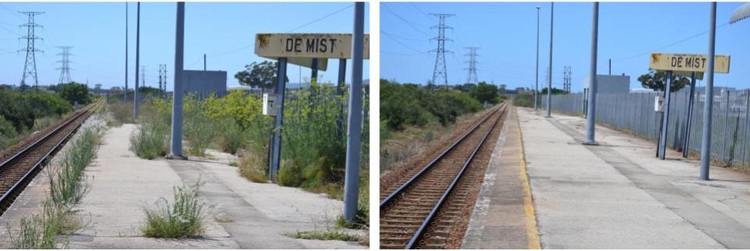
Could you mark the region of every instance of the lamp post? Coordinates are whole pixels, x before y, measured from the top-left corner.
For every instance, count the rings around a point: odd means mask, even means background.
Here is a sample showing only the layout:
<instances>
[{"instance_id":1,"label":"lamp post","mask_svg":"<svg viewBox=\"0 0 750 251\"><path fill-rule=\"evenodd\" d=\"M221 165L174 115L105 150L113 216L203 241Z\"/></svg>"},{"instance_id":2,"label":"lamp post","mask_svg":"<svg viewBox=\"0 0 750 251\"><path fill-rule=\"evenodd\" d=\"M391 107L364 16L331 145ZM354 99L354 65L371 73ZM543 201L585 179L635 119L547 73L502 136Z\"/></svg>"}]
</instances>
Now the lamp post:
<instances>
[{"instance_id":1,"label":"lamp post","mask_svg":"<svg viewBox=\"0 0 750 251\"><path fill-rule=\"evenodd\" d=\"M539 32L540 14L540 10L541 6L536 6L537 12L537 27L536 48L536 68L535 79L534 100L534 111L537 112L538 110L538 83L539 61Z\"/></svg>"},{"instance_id":2,"label":"lamp post","mask_svg":"<svg viewBox=\"0 0 750 251\"><path fill-rule=\"evenodd\" d=\"M550 36L550 53L548 73L548 77L547 98L547 102L546 106L547 112L545 117L547 118L551 117L551 99L552 77L552 66L553 44L553 35L554 13L554 2L551 3Z\"/></svg>"}]
</instances>

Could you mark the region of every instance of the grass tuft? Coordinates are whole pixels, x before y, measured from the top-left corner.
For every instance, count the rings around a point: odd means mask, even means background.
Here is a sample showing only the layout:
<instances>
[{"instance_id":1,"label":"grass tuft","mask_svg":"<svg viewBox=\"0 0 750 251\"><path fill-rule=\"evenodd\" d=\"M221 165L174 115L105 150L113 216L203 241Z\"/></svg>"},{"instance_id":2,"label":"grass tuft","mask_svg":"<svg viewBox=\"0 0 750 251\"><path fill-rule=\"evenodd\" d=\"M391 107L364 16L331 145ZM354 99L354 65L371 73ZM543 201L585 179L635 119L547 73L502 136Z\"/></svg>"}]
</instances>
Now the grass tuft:
<instances>
[{"instance_id":1,"label":"grass tuft","mask_svg":"<svg viewBox=\"0 0 750 251\"><path fill-rule=\"evenodd\" d=\"M141 229L142 233L147 237L162 238L180 238L199 237L205 232L203 220L205 216L204 211L205 205L198 200L199 183L190 186L182 185L184 186L174 188L174 201L171 205L166 199L162 198L157 202L157 209L144 209L146 216L146 223Z\"/></svg>"},{"instance_id":2,"label":"grass tuft","mask_svg":"<svg viewBox=\"0 0 750 251\"><path fill-rule=\"evenodd\" d=\"M151 160L159 156L165 156L168 150L167 145L168 134L167 136L168 129L166 125L154 121L153 123L143 123L133 133L130 138L130 150L138 156L138 157Z\"/></svg>"}]
</instances>

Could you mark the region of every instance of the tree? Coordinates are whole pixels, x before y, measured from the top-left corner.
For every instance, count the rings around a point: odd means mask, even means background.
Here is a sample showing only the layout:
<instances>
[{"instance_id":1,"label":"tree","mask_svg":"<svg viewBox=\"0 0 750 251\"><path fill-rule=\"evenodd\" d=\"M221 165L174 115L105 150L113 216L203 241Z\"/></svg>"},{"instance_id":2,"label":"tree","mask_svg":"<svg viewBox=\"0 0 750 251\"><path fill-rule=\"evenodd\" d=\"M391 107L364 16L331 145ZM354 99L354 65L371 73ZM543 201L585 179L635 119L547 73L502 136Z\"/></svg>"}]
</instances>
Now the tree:
<instances>
[{"instance_id":1,"label":"tree","mask_svg":"<svg viewBox=\"0 0 750 251\"><path fill-rule=\"evenodd\" d=\"M562 89L560 89L553 87L551 90L551 94L553 95L568 94L569 92ZM546 95L547 93L547 86L540 91L541 96L542 95ZM525 89L527 90L533 93L533 91L529 89Z\"/></svg>"},{"instance_id":2,"label":"tree","mask_svg":"<svg viewBox=\"0 0 750 251\"><path fill-rule=\"evenodd\" d=\"M665 91L665 83L667 79L666 72L662 71L654 71L653 69L649 69L649 73L639 76L637 80L641 83L644 88L651 89L655 91ZM672 73L672 79L671 92L675 92L681 89L690 83L690 80L686 77L677 75Z\"/></svg>"},{"instance_id":3,"label":"tree","mask_svg":"<svg viewBox=\"0 0 750 251\"><path fill-rule=\"evenodd\" d=\"M277 62L265 61L260 63L254 62L249 65L245 65L245 70L239 72L235 74L235 77L241 85L245 86L249 86L263 89L272 88L276 86L277 73ZM288 82L288 79L285 75L285 81Z\"/></svg>"},{"instance_id":4,"label":"tree","mask_svg":"<svg viewBox=\"0 0 750 251\"><path fill-rule=\"evenodd\" d=\"M493 104L499 103L499 97L498 90L497 86L483 82L479 82L479 84L474 88L470 91L470 95L476 99L481 103L487 102Z\"/></svg>"},{"instance_id":5,"label":"tree","mask_svg":"<svg viewBox=\"0 0 750 251\"><path fill-rule=\"evenodd\" d=\"M72 104L88 104L90 100L89 99L89 94L88 89L86 85L74 82L59 85L60 91L60 96L64 99Z\"/></svg>"}]
</instances>

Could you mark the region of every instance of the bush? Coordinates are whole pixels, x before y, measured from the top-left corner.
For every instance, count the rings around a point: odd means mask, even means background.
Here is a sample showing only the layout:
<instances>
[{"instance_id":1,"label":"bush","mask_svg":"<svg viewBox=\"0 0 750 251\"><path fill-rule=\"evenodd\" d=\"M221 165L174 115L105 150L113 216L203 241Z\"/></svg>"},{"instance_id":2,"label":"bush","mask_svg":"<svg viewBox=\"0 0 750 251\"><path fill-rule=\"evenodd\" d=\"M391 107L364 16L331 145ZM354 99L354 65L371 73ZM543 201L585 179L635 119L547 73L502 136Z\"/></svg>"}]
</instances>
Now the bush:
<instances>
[{"instance_id":1,"label":"bush","mask_svg":"<svg viewBox=\"0 0 750 251\"><path fill-rule=\"evenodd\" d=\"M278 183L283 186L296 187L300 186L303 182L301 173L302 169L293 161L286 161L286 160L281 163L277 178Z\"/></svg>"},{"instance_id":2,"label":"bush","mask_svg":"<svg viewBox=\"0 0 750 251\"><path fill-rule=\"evenodd\" d=\"M214 139L214 130L213 126L201 112L196 112L193 114L189 114L185 119L185 139L189 141L189 148L188 152L193 155L203 157L206 150Z\"/></svg>"},{"instance_id":3,"label":"bush","mask_svg":"<svg viewBox=\"0 0 750 251\"><path fill-rule=\"evenodd\" d=\"M239 124L235 120L228 118L226 118L221 121L220 126L221 129L219 133L221 137L219 143L221 147L222 151L232 154L236 154L240 148L244 146L245 136L243 131Z\"/></svg>"},{"instance_id":4,"label":"bush","mask_svg":"<svg viewBox=\"0 0 750 251\"><path fill-rule=\"evenodd\" d=\"M254 182L266 182L268 179L268 163L265 152L258 153L250 149L249 149L242 152L242 156L238 165L240 174L241 175Z\"/></svg>"},{"instance_id":5,"label":"bush","mask_svg":"<svg viewBox=\"0 0 750 251\"><path fill-rule=\"evenodd\" d=\"M162 198L156 203L158 209L144 209L146 216L146 223L141 229L142 233L148 237L163 238L175 238L198 237L205 231L203 221L205 216L204 211L205 205L198 200L199 185L201 184L197 183L191 186L174 187L174 200L171 205L166 199Z\"/></svg>"},{"instance_id":6,"label":"bush","mask_svg":"<svg viewBox=\"0 0 750 251\"><path fill-rule=\"evenodd\" d=\"M134 119L132 115L133 109L133 104L124 102L118 100L108 104L107 107L108 110L111 114L113 120L115 120L111 124L119 126L124 123L134 123Z\"/></svg>"},{"instance_id":7,"label":"bush","mask_svg":"<svg viewBox=\"0 0 750 251\"><path fill-rule=\"evenodd\" d=\"M168 150L168 146L167 142L168 138L168 130L167 126L156 121L152 122L146 122L141 124L135 132L134 131L130 138L130 150L138 156L138 157L151 160L159 156L165 156Z\"/></svg>"},{"instance_id":8,"label":"bush","mask_svg":"<svg viewBox=\"0 0 750 251\"><path fill-rule=\"evenodd\" d=\"M519 107L533 107L533 93L529 92L519 92L513 99L513 105ZM541 102L541 99L537 101Z\"/></svg>"}]
</instances>

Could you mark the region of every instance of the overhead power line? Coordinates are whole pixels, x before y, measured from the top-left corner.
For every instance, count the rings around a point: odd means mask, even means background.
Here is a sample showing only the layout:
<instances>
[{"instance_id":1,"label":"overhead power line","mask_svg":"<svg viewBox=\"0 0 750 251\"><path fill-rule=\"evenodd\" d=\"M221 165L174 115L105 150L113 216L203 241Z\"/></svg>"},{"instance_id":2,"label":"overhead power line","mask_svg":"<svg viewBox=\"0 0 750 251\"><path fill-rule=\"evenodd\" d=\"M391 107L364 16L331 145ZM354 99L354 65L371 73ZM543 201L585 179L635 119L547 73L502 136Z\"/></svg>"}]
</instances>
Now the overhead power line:
<instances>
[{"instance_id":1,"label":"overhead power line","mask_svg":"<svg viewBox=\"0 0 750 251\"><path fill-rule=\"evenodd\" d=\"M701 36L709 32L706 30L688 37L655 49L647 51L631 56L626 57L619 59L613 60L616 62L624 61L635 58L640 56L647 55L653 52L673 46L687 41ZM722 28L723 27L729 25L729 21L717 27L716 29Z\"/></svg>"},{"instance_id":2,"label":"overhead power line","mask_svg":"<svg viewBox=\"0 0 750 251\"><path fill-rule=\"evenodd\" d=\"M317 19L313 20L309 22L299 26L288 31L286 32L291 32L296 30L302 28L320 21L325 19L336 14L341 12L352 7L354 5L347 5L346 7L342 8L323 16Z\"/></svg>"},{"instance_id":3,"label":"overhead power line","mask_svg":"<svg viewBox=\"0 0 750 251\"><path fill-rule=\"evenodd\" d=\"M387 4L382 4L384 5L380 5L385 8L384 9L392 15L399 19L417 31L428 36L430 36L430 34L424 31L413 24L409 21L400 16L393 11Z\"/></svg>"}]
</instances>

